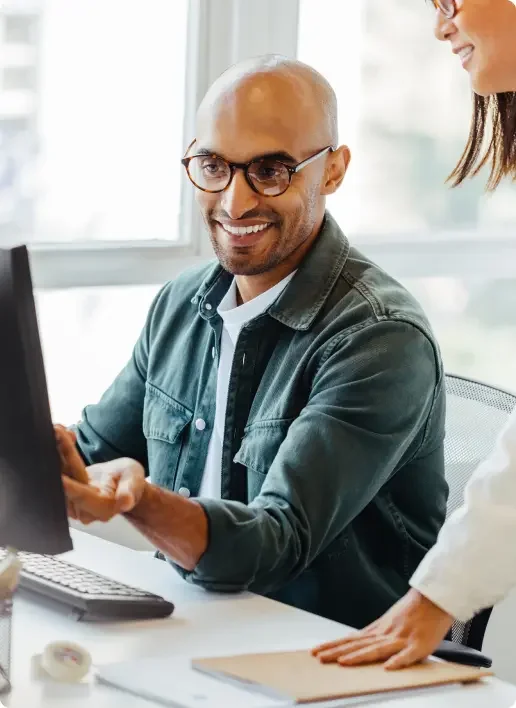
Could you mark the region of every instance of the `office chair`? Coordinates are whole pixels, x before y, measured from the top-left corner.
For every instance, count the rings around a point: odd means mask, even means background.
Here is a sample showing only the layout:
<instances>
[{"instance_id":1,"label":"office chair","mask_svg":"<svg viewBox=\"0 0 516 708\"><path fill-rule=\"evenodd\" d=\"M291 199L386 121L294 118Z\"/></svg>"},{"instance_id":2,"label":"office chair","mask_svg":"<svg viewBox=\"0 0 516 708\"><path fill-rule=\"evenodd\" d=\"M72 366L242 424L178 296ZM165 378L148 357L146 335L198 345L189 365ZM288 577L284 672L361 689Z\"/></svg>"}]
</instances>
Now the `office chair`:
<instances>
[{"instance_id":1,"label":"office chair","mask_svg":"<svg viewBox=\"0 0 516 708\"><path fill-rule=\"evenodd\" d=\"M464 491L466 485L479 463L488 457L492 451L496 440L508 418L516 406L516 396L494 387L476 381L453 375L446 375L447 407L445 449L445 474L450 488L447 511L448 516L463 503ZM480 651L492 608L487 608L467 623L455 622L451 631L451 641Z\"/></svg>"}]
</instances>

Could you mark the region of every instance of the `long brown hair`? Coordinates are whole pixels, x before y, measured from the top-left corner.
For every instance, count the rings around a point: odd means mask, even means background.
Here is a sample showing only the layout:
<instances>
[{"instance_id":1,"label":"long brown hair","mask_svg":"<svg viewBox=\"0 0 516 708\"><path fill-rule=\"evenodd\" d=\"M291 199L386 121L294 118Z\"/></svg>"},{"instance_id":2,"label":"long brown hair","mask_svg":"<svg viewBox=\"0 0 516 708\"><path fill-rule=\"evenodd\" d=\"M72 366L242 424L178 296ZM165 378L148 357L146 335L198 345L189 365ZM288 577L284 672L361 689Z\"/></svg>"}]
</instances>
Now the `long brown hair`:
<instances>
[{"instance_id":1,"label":"long brown hair","mask_svg":"<svg viewBox=\"0 0 516 708\"><path fill-rule=\"evenodd\" d=\"M485 97L474 94L474 109L468 142L460 160L447 180L455 187L459 185L469 177L474 177L487 163L491 162L491 170L487 185L487 191L494 191L504 177L509 177L516 182L516 92L507 92ZM490 137L487 136L490 128Z\"/></svg>"}]
</instances>

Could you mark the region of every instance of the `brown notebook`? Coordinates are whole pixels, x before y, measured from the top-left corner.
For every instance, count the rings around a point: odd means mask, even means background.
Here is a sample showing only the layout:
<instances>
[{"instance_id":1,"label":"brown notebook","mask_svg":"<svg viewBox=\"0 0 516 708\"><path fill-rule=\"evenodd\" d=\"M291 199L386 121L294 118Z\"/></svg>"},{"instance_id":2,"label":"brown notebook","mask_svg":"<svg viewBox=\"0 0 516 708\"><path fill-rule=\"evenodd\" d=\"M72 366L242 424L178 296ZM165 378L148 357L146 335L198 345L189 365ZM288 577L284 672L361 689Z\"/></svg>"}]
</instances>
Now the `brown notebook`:
<instances>
[{"instance_id":1,"label":"brown notebook","mask_svg":"<svg viewBox=\"0 0 516 708\"><path fill-rule=\"evenodd\" d=\"M491 672L457 664L430 660L404 670L391 672L387 671L380 664L357 667L344 667L334 664L322 664L306 650L301 651L238 655L225 657L193 659L193 668L215 675L228 677L280 698L302 703L353 697L456 683L470 683L493 674Z\"/></svg>"}]
</instances>

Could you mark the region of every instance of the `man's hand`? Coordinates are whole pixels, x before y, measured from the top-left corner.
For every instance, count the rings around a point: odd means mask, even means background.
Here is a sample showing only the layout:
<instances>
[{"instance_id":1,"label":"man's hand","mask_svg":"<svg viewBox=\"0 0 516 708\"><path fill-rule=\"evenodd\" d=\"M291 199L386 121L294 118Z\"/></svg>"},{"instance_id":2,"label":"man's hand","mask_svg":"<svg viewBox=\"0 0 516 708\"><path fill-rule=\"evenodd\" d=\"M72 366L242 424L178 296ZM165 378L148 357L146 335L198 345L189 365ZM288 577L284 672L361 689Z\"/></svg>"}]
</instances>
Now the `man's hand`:
<instances>
[{"instance_id":1,"label":"man's hand","mask_svg":"<svg viewBox=\"0 0 516 708\"><path fill-rule=\"evenodd\" d=\"M107 522L116 515L122 514L160 550L186 570L192 571L206 550L208 543L208 519L203 507L197 502L147 483L145 479L145 471L141 464L131 458L123 458L86 467L77 449L75 435L62 426L54 426L62 467L62 481L66 496L68 516L86 525L94 521Z\"/></svg>"},{"instance_id":2,"label":"man's hand","mask_svg":"<svg viewBox=\"0 0 516 708\"><path fill-rule=\"evenodd\" d=\"M108 521L116 515L131 511L140 502L145 486L145 471L139 463L129 458L123 458L86 467L76 448L76 442L74 434L61 426L55 426L56 436L62 463L62 479L67 501L68 516L86 525L94 521Z\"/></svg>"},{"instance_id":3,"label":"man's hand","mask_svg":"<svg viewBox=\"0 0 516 708\"><path fill-rule=\"evenodd\" d=\"M361 631L347 638L328 643L315 648L311 653L323 663L335 662L347 666L381 662L386 661L385 668L391 670L404 668L422 660L433 653L452 625L454 619L424 596L417 591L412 589L382 617Z\"/></svg>"},{"instance_id":4,"label":"man's hand","mask_svg":"<svg viewBox=\"0 0 516 708\"><path fill-rule=\"evenodd\" d=\"M84 463L76 447L76 437L74 432L57 423L54 427L56 442L61 462L61 474L69 477L85 484L89 484L89 477Z\"/></svg>"}]
</instances>

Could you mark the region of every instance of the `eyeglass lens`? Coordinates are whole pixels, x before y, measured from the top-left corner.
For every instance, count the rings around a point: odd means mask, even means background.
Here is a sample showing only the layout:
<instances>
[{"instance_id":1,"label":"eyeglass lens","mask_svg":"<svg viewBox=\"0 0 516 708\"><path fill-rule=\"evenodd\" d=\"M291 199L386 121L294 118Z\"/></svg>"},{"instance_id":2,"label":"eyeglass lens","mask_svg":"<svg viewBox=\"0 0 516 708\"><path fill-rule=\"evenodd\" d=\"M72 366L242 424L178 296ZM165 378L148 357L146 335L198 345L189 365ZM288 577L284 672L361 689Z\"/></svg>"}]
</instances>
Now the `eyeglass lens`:
<instances>
[{"instance_id":1,"label":"eyeglass lens","mask_svg":"<svg viewBox=\"0 0 516 708\"><path fill-rule=\"evenodd\" d=\"M199 155L192 158L189 163L188 170L190 178L195 185L202 190L210 192L218 192L224 190L231 181L232 171L228 163L223 159L219 157ZM273 159L254 160L247 169L248 178L259 193L265 196L276 196L283 193L288 188L290 181L290 173L284 164Z\"/></svg>"}]
</instances>

